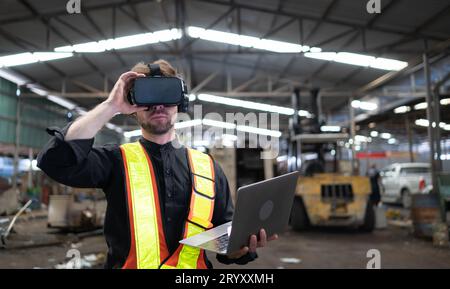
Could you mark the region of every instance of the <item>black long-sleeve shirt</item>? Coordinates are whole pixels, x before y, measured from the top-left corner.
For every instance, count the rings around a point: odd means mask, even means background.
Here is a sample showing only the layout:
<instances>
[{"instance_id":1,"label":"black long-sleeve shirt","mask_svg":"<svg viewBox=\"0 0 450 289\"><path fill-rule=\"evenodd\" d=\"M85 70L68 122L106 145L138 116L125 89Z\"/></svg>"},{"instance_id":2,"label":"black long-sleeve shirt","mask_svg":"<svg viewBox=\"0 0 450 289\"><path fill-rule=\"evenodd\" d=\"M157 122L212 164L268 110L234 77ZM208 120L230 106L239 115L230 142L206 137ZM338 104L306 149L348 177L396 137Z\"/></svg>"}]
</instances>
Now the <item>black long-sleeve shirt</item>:
<instances>
[{"instance_id":1,"label":"black long-sleeve shirt","mask_svg":"<svg viewBox=\"0 0 450 289\"><path fill-rule=\"evenodd\" d=\"M64 129L48 128L47 132L53 136L38 155L38 165L48 176L61 183L72 187L101 188L105 193L108 205L106 212L104 227L104 234L109 250L105 268L121 268L128 255L131 243L128 213L127 208L125 180L122 156L118 145L108 145L100 147L93 147L94 138L65 141L65 135L71 124L68 124ZM174 253L182 237L183 226L187 215L192 187L188 165L187 154L187 149L177 143L170 143L159 145L141 137L140 141L150 157L154 167L160 203L164 231L169 253ZM234 210L227 180L220 166L214 162L216 196L212 221L214 227L232 220L233 210ZM216 255L219 261L226 264L234 263L245 264L257 257L256 254L248 254L235 261L221 255ZM205 254L206 263L210 269L212 266Z\"/></svg>"}]
</instances>

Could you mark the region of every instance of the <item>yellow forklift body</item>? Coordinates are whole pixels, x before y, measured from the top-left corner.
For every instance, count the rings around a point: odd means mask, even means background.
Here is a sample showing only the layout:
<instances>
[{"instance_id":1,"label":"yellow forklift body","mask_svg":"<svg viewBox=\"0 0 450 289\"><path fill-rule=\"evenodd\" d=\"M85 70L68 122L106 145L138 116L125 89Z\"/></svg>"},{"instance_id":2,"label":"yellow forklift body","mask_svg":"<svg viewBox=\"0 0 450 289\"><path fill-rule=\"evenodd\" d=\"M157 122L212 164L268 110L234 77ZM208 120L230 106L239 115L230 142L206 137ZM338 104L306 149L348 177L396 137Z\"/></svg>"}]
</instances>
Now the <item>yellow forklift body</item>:
<instances>
[{"instance_id":1,"label":"yellow forklift body","mask_svg":"<svg viewBox=\"0 0 450 289\"><path fill-rule=\"evenodd\" d=\"M328 173L316 174L311 177L299 177L296 190L296 195L301 196L311 225L320 225L329 226L327 225L357 226L363 224L367 205L370 195L371 190L369 178L361 176L356 176Z\"/></svg>"}]
</instances>

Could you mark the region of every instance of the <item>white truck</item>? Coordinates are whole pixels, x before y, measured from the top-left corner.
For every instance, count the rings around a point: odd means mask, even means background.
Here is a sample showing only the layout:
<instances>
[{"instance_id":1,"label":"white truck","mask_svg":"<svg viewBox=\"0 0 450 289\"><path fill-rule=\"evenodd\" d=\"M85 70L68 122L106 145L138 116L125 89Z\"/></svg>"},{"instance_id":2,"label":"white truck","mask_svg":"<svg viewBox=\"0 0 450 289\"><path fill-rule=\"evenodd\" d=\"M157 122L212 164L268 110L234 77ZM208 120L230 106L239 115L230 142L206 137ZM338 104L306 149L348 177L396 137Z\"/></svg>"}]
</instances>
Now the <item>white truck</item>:
<instances>
[{"instance_id":1,"label":"white truck","mask_svg":"<svg viewBox=\"0 0 450 289\"><path fill-rule=\"evenodd\" d=\"M404 208L410 208L412 201L411 195L416 194L425 194L430 192L432 188L431 173L430 165L427 163L395 163L388 166L381 170L380 174L381 178L381 197L383 202L388 203L401 203Z\"/></svg>"}]
</instances>

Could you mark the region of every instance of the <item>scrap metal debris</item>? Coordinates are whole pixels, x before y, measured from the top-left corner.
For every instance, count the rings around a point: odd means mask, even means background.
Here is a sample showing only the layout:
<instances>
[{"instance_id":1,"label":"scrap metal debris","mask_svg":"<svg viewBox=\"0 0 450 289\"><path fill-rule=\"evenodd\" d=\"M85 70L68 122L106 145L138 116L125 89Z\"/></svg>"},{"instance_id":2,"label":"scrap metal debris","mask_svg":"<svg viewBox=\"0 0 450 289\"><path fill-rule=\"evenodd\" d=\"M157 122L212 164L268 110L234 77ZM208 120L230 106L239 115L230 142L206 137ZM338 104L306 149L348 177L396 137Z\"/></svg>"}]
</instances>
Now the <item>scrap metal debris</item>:
<instances>
[{"instance_id":1,"label":"scrap metal debris","mask_svg":"<svg viewBox=\"0 0 450 289\"><path fill-rule=\"evenodd\" d=\"M2 247L6 247L6 241L8 237L8 236L12 229L18 217L32 204L33 200L29 200L16 214L11 221L9 225L6 230L0 232L1 236L0 235L1 242L0 246Z\"/></svg>"}]
</instances>

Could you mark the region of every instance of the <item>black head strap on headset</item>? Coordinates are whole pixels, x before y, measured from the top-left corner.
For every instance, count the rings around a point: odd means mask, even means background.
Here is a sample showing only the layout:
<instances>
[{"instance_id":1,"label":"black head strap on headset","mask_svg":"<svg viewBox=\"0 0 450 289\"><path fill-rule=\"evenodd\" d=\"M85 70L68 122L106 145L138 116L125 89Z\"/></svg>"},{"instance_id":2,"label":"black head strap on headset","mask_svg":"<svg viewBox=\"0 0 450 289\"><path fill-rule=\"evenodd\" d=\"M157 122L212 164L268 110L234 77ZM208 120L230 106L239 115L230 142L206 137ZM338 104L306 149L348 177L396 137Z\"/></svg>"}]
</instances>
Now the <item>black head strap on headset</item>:
<instances>
[{"instance_id":1,"label":"black head strap on headset","mask_svg":"<svg viewBox=\"0 0 450 289\"><path fill-rule=\"evenodd\" d=\"M163 75L160 68L159 64L148 64L149 70L150 68L150 72L149 76L163 76Z\"/></svg>"}]
</instances>

